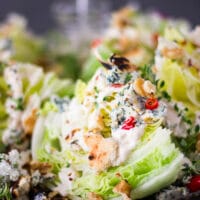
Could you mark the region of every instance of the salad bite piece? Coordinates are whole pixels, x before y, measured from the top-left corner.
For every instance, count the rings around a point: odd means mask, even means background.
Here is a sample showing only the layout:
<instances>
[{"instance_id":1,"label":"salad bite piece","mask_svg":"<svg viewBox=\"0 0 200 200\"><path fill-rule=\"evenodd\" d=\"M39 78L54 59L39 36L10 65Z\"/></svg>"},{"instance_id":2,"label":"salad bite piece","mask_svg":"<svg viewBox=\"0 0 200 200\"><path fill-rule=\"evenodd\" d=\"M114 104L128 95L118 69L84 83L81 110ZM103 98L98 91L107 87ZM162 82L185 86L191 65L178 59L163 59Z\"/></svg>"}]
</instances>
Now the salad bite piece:
<instances>
[{"instance_id":1,"label":"salad bite piece","mask_svg":"<svg viewBox=\"0 0 200 200\"><path fill-rule=\"evenodd\" d=\"M196 151L199 152L198 143L198 136L200 128L200 119L199 121L200 112L200 56L199 52L200 48L198 39L200 35L199 27L193 30L191 30L185 33L180 30L180 29L172 27L168 27L165 31L164 35L159 38L158 42L158 46L156 52L155 61L155 65L154 69L156 76L160 83L162 82L162 87L159 89L162 97L166 102L168 106L167 118L166 119L167 126L173 130L176 137L177 143L185 153L189 155L191 153Z\"/></svg>"},{"instance_id":2,"label":"salad bite piece","mask_svg":"<svg viewBox=\"0 0 200 200\"><path fill-rule=\"evenodd\" d=\"M167 18L156 12L142 12L136 7L125 7L113 13L111 18L109 27L105 31L102 37L97 39L92 42L91 47L93 49L98 49L99 52L104 59L107 59L114 53L127 58L131 63L139 68L145 65L148 65L154 61L155 52L156 46L157 48L158 37L163 34L166 27L170 26L174 26L179 28L185 32L189 29L190 25L186 21L177 19ZM86 62L83 69L82 76L83 80L89 80L95 72L98 67L100 66L92 52L91 51L91 55Z\"/></svg>"},{"instance_id":3,"label":"salad bite piece","mask_svg":"<svg viewBox=\"0 0 200 200\"><path fill-rule=\"evenodd\" d=\"M3 23L0 24L0 40L4 40L7 44L7 47L10 47L10 52L6 52L9 53L11 57L11 59L16 61L23 62L39 63L39 61L44 55L45 46L44 45L44 41L42 38L35 35L27 29L27 20L23 16L16 14L12 14L8 15L6 19Z\"/></svg>"},{"instance_id":4,"label":"salad bite piece","mask_svg":"<svg viewBox=\"0 0 200 200\"><path fill-rule=\"evenodd\" d=\"M150 81L142 79L136 71L133 65L124 57L113 55L108 61L99 60L105 68L99 68L87 85L80 81L77 84L75 96L71 101L52 101L48 103L51 105L45 115L40 117L41 121L37 121L33 136L33 141L36 141L40 148L35 148L36 143L32 142L32 153L36 161L47 162L51 164L56 177L55 182L57 186L52 188L65 196L69 196L73 199L112 199L139 199L154 193L169 185L175 181L181 169L183 162L183 155L175 146L172 142L170 137L171 131L161 126L166 111L165 105L158 100L156 96L156 88Z\"/></svg>"},{"instance_id":5,"label":"salad bite piece","mask_svg":"<svg viewBox=\"0 0 200 200\"><path fill-rule=\"evenodd\" d=\"M53 94L62 95L66 95L70 86L70 81L66 80L60 80L52 73L44 74L43 69L36 66L30 64L16 63L9 66L5 68L4 73L4 79L9 89L9 96L6 101L6 110L9 116L7 128L4 132L2 137L4 144L9 145L20 146L23 140L27 141L27 137L32 134L39 109L41 104L50 98Z\"/></svg>"},{"instance_id":6,"label":"salad bite piece","mask_svg":"<svg viewBox=\"0 0 200 200\"><path fill-rule=\"evenodd\" d=\"M0 89L1 95L1 102L2 106L1 111L0 144L0 149L6 154L0 154L0 198L5 199L9 199L13 198L20 199L27 199L30 191L34 186L34 180L38 178L37 174L37 170L35 170L35 164L31 162L30 146L32 134L38 115L41 106L53 96L55 95L59 97L65 96L69 94L71 89L72 83L68 80L61 80L56 77L54 73L47 73L45 74L41 68L32 64L18 63L8 61L8 62L1 65L2 68ZM48 182L48 179L51 179L51 175L47 177L43 177L41 181ZM47 168L48 164L44 166Z\"/></svg>"},{"instance_id":7,"label":"salad bite piece","mask_svg":"<svg viewBox=\"0 0 200 200\"><path fill-rule=\"evenodd\" d=\"M198 27L194 30L185 34L181 32L181 30L171 27L170 27L165 30L164 36L159 38L158 46L156 51L155 64L156 74L158 78L165 81L165 89L174 100L181 102L190 109L195 110L200 110L200 90L199 92L200 84L200 77L199 73L200 67L199 44L197 39L200 35L200 31Z\"/></svg>"}]
</instances>

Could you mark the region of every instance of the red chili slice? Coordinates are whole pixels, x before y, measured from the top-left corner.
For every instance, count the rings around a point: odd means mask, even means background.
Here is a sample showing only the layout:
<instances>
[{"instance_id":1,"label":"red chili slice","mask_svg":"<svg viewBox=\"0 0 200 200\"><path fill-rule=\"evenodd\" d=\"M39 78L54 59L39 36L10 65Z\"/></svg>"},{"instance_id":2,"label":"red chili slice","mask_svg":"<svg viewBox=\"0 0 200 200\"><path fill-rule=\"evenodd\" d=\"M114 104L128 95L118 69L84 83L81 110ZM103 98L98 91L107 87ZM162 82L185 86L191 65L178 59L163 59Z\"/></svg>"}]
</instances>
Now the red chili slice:
<instances>
[{"instance_id":1,"label":"red chili slice","mask_svg":"<svg viewBox=\"0 0 200 200\"><path fill-rule=\"evenodd\" d=\"M123 86L123 84L117 83L113 83L115 84L110 85L115 88L119 88Z\"/></svg>"},{"instance_id":2,"label":"red chili slice","mask_svg":"<svg viewBox=\"0 0 200 200\"><path fill-rule=\"evenodd\" d=\"M97 76L96 75L95 80L98 80L99 78L99 76Z\"/></svg>"},{"instance_id":3,"label":"red chili slice","mask_svg":"<svg viewBox=\"0 0 200 200\"><path fill-rule=\"evenodd\" d=\"M200 175L195 175L197 176L192 177L189 183L190 184L187 184L188 189L192 192L195 192L200 190Z\"/></svg>"},{"instance_id":4,"label":"red chili slice","mask_svg":"<svg viewBox=\"0 0 200 200\"><path fill-rule=\"evenodd\" d=\"M145 104L145 108L150 110L154 110L154 109L158 108L159 104L158 100L155 98L150 98L146 100Z\"/></svg>"},{"instance_id":5,"label":"red chili slice","mask_svg":"<svg viewBox=\"0 0 200 200\"><path fill-rule=\"evenodd\" d=\"M135 127L136 121L134 117L132 116L130 117L126 120L124 122L122 126L122 129L126 130L130 130L130 129Z\"/></svg>"},{"instance_id":6,"label":"red chili slice","mask_svg":"<svg viewBox=\"0 0 200 200\"><path fill-rule=\"evenodd\" d=\"M97 47L102 43L102 39L98 38L96 39L94 39L91 44L91 48L96 48Z\"/></svg>"}]
</instances>

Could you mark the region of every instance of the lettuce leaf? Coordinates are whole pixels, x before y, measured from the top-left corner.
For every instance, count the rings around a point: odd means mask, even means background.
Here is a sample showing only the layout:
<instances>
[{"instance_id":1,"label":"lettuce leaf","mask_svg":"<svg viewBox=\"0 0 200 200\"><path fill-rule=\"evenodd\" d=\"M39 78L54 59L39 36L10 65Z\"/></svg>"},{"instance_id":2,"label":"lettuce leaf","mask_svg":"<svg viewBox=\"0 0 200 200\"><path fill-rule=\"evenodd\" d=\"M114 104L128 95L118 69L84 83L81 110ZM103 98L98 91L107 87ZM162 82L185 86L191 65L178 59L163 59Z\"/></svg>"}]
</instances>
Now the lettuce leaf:
<instances>
[{"instance_id":1,"label":"lettuce leaf","mask_svg":"<svg viewBox=\"0 0 200 200\"><path fill-rule=\"evenodd\" d=\"M5 104L7 93L8 87L3 77L3 73L4 67L5 67L3 63L0 63L0 153L4 151L5 147L2 141L2 136L4 128L5 129L7 125L7 116L8 118L6 111Z\"/></svg>"},{"instance_id":2,"label":"lettuce leaf","mask_svg":"<svg viewBox=\"0 0 200 200\"><path fill-rule=\"evenodd\" d=\"M51 164L52 164L54 173L58 173L61 168L67 166L68 164L66 157L64 152L61 151L61 143L59 138L61 131L61 117L60 113L57 113L53 111L50 111L46 117L41 116L37 121L32 140L32 155L34 160L38 160L42 162L47 162Z\"/></svg>"},{"instance_id":3,"label":"lettuce leaf","mask_svg":"<svg viewBox=\"0 0 200 200\"><path fill-rule=\"evenodd\" d=\"M182 102L185 106L194 111L200 108L200 81L197 70L188 68L182 68L178 63L178 62L167 59L166 59L162 67L160 79L165 81L165 85L163 89L163 90L167 91L170 96L176 101L178 101Z\"/></svg>"},{"instance_id":4,"label":"lettuce leaf","mask_svg":"<svg viewBox=\"0 0 200 200\"><path fill-rule=\"evenodd\" d=\"M79 103L82 103L84 99L85 95L85 90L87 85L83 81L79 80L76 82L75 91L75 96L78 100Z\"/></svg>"},{"instance_id":5,"label":"lettuce leaf","mask_svg":"<svg viewBox=\"0 0 200 200\"><path fill-rule=\"evenodd\" d=\"M149 195L174 182L178 174L181 169L181 164L183 156L175 146L175 145L171 143L170 132L169 130L158 128L146 139L138 145L138 146L131 154L128 160L122 165L118 167L114 167L110 168L106 171L99 174L89 173L82 176L75 181L73 187L73 191L76 195L80 195L85 200L88 192L94 192L102 196L103 198L108 199L119 196L113 192L113 188L121 181L115 174L119 173L123 179L127 181L132 187L131 198L133 199L142 198Z\"/></svg>"},{"instance_id":6,"label":"lettuce leaf","mask_svg":"<svg viewBox=\"0 0 200 200\"><path fill-rule=\"evenodd\" d=\"M62 169L60 168L66 167L69 165L68 160L68 153L63 150L62 147L61 133L62 125L62 118L63 110L59 108L64 106L65 103L67 105L68 102L66 98L60 99L56 97L55 98L51 98L51 101L48 101L44 103L41 108L39 114L40 114L37 120L32 137L31 146L33 160L37 160L41 162L47 162L53 165L53 171L56 175Z\"/></svg>"}]
</instances>

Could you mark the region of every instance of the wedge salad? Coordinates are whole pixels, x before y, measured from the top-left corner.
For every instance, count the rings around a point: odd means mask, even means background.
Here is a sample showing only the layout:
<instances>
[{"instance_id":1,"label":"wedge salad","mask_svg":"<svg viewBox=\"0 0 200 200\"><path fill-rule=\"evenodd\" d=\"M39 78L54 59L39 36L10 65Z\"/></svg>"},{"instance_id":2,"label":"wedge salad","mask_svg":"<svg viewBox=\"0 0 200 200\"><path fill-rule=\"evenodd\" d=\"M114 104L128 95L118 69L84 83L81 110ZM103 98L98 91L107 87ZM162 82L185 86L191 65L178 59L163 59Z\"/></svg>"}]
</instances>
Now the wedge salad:
<instances>
[{"instance_id":1,"label":"wedge salad","mask_svg":"<svg viewBox=\"0 0 200 200\"><path fill-rule=\"evenodd\" d=\"M196 199L200 198L200 26L192 30L188 22L181 20L164 18L154 13L144 13L134 8L127 7L113 14L110 27L106 30L104 36L92 42L91 55L86 62L75 85L69 78L61 79L53 72L46 72L31 59L14 57L13 50L18 51L8 39L0 36L0 199L35 200L127 200L138 199L165 200Z\"/></svg>"},{"instance_id":2,"label":"wedge salad","mask_svg":"<svg viewBox=\"0 0 200 200\"><path fill-rule=\"evenodd\" d=\"M122 56L126 57L133 64L139 67L144 65L148 65L154 61L155 52L156 46L157 48L158 37L163 35L165 31L165 28L171 26L176 27L184 32L185 32L190 28L190 24L186 21L177 19L167 18L162 17L160 13L152 12L142 13L139 9L131 7L126 7L113 13L110 21L110 26L106 30L103 36L91 42L91 47L93 48L98 47L100 53L103 58L108 59L112 53L115 53ZM86 81L90 79L97 68L98 68L99 64L95 57L91 51L91 55L86 62L83 69L81 77Z\"/></svg>"}]
</instances>

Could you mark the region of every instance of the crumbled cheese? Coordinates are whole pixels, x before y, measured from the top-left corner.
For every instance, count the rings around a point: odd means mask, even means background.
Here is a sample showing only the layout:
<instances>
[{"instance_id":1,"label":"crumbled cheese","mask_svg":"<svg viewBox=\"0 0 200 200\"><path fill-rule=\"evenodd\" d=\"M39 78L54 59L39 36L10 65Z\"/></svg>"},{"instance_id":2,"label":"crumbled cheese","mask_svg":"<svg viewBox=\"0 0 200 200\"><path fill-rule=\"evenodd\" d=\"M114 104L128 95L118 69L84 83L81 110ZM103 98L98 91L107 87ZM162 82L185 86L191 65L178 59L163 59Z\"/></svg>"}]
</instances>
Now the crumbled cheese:
<instances>
[{"instance_id":1,"label":"crumbled cheese","mask_svg":"<svg viewBox=\"0 0 200 200\"><path fill-rule=\"evenodd\" d=\"M11 151L10 151L8 155L9 157L9 162L13 165L15 165L19 163L20 156L18 151L17 150L13 150Z\"/></svg>"},{"instance_id":2,"label":"crumbled cheese","mask_svg":"<svg viewBox=\"0 0 200 200\"><path fill-rule=\"evenodd\" d=\"M4 179L2 180L11 181L17 181L20 175L18 170L16 169L6 161L4 160L3 159L0 163L0 177Z\"/></svg>"},{"instance_id":3,"label":"crumbled cheese","mask_svg":"<svg viewBox=\"0 0 200 200\"><path fill-rule=\"evenodd\" d=\"M37 186L40 182L41 174L39 171L40 170L35 170L32 174L32 180L31 178L32 184L33 186Z\"/></svg>"},{"instance_id":4,"label":"crumbled cheese","mask_svg":"<svg viewBox=\"0 0 200 200\"><path fill-rule=\"evenodd\" d=\"M5 177L9 176L10 173L12 169L9 163L4 160L3 159L0 163L0 177Z\"/></svg>"},{"instance_id":5,"label":"crumbled cheese","mask_svg":"<svg viewBox=\"0 0 200 200\"><path fill-rule=\"evenodd\" d=\"M60 194L64 196L68 195L67 194L67 190L68 191L72 189L72 185L73 181L76 177L77 176L75 171L71 168L64 168L59 172L59 176L60 182L57 186L57 187L54 188L55 191L59 191Z\"/></svg>"}]
</instances>

